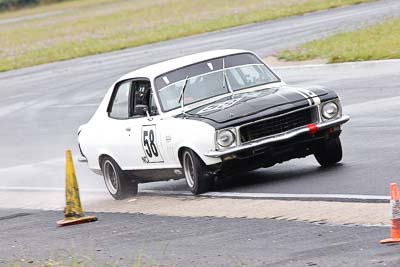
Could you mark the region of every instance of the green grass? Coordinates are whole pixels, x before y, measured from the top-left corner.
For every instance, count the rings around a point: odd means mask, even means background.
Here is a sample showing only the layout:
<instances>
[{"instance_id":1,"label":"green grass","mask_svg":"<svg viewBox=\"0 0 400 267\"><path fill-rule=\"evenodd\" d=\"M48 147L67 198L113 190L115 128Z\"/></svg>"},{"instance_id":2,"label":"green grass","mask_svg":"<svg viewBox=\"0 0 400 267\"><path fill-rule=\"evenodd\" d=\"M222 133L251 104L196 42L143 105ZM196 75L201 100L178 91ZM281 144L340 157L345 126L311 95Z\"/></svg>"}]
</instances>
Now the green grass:
<instances>
[{"instance_id":1,"label":"green grass","mask_svg":"<svg viewBox=\"0 0 400 267\"><path fill-rule=\"evenodd\" d=\"M311 12L341 6L373 1L373 0L262 0L244 0L198 0L194 1L180 0L155 0L151 1L143 0L82 0L78 1L70 1L0 14L0 21L4 19L23 18L19 21L0 25L0 71L3 71L40 64L122 49L225 28ZM47 17L25 20L24 18L41 13L48 13Z\"/></svg>"},{"instance_id":2,"label":"green grass","mask_svg":"<svg viewBox=\"0 0 400 267\"><path fill-rule=\"evenodd\" d=\"M289 61L298 61L319 58L327 59L329 63L333 63L357 61L362 61L386 59L400 59L400 19L397 18L372 26L366 28L345 33L337 34L328 38L311 42L303 45L295 49L281 52L278 56L279 59Z\"/></svg>"}]
</instances>

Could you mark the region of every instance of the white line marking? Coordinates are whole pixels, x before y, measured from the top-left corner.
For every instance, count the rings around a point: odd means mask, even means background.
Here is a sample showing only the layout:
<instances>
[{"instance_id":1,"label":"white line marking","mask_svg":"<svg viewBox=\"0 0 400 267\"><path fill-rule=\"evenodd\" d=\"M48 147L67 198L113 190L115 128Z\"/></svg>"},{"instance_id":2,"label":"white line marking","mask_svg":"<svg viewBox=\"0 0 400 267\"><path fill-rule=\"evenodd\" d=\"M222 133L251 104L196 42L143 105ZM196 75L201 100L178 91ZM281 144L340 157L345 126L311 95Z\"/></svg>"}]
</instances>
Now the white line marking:
<instances>
[{"instance_id":1,"label":"white line marking","mask_svg":"<svg viewBox=\"0 0 400 267\"><path fill-rule=\"evenodd\" d=\"M272 199L318 199L322 200L326 199L339 200L354 200L365 201L370 200L381 201L385 201L390 200L390 196L370 195L363 195L341 194L291 194L269 193L250 193L228 192L207 192L198 196L207 197L220 197L243 198ZM165 195L178 195L189 196L193 194L187 192L171 191L146 190L142 190L141 193L147 193Z\"/></svg>"},{"instance_id":2,"label":"white line marking","mask_svg":"<svg viewBox=\"0 0 400 267\"><path fill-rule=\"evenodd\" d=\"M66 108L83 107L90 107L99 106L99 103L89 103L87 104L70 104L56 105L52 105L49 107L54 108Z\"/></svg>"},{"instance_id":3,"label":"white line marking","mask_svg":"<svg viewBox=\"0 0 400 267\"><path fill-rule=\"evenodd\" d=\"M60 192L65 191L65 188L53 187L30 187L10 186L0 186L0 191L15 191L34 192L42 191L47 192ZM107 191L104 189L80 189L81 192L103 193Z\"/></svg>"},{"instance_id":4,"label":"white line marking","mask_svg":"<svg viewBox=\"0 0 400 267\"><path fill-rule=\"evenodd\" d=\"M8 171L16 169L27 168L31 168L35 167L39 165L55 165L64 164L65 160L65 157L57 157L59 158L48 159L50 160L45 160L37 162L22 164L18 165L14 165L2 168L0 168L0 172L3 171ZM76 161L77 163L79 156L80 158L80 154L77 153L72 155L75 163Z\"/></svg>"},{"instance_id":5,"label":"white line marking","mask_svg":"<svg viewBox=\"0 0 400 267\"><path fill-rule=\"evenodd\" d=\"M314 64L298 65L286 66L282 66L270 67L273 69L292 69L305 68L309 68L332 67L346 65L358 65L375 64L394 63L400 63L400 59L390 59L386 60L373 60L369 61L351 62L338 63L326 64Z\"/></svg>"},{"instance_id":6,"label":"white line marking","mask_svg":"<svg viewBox=\"0 0 400 267\"><path fill-rule=\"evenodd\" d=\"M341 194L292 194L270 193L251 193L229 192L207 192L198 196L205 197L214 197L237 198L270 199L287 199L322 200L343 200L366 201L390 201L390 196L372 195L363 195ZM35 192L39 191L52 192L50 191L60 192L65 190L65 188L53 187L12 187L0 186L0 191L18 191ZM183 196L193 196L191 193L183 191L173 191L151 190L140 190L139 193L145 193L158 195ZM82 189L80 191L84 192L103 193L107 191L104 189Z\"/></svg>"}]
</instances>

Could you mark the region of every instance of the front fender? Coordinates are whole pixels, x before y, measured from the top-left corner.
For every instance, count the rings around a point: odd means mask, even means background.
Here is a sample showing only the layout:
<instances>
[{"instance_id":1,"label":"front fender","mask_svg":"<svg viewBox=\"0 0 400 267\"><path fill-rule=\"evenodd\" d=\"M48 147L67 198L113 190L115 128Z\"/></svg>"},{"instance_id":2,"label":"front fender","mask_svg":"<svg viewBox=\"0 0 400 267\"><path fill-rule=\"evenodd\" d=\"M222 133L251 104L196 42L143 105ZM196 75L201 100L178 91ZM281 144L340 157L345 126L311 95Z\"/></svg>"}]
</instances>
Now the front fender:
<instances>
[{"instance_id":1,"label":"front fender","mask_svg":"<svg viewBox=\"0 0 400 267\"><path fill-rule=\"evenodd\" d=\"M213 158L205 156L206 153L210 151L215 150L215 128L208 124L200 121L180 118L176 118L174 119L176 127L174 128L178 131L174 134L175 136L174 153L178 156L180 150L184 148L188 148L194 151L203 161L207 165L217 164L221 162L220 158Z\"/></svg>"}]
</instances>

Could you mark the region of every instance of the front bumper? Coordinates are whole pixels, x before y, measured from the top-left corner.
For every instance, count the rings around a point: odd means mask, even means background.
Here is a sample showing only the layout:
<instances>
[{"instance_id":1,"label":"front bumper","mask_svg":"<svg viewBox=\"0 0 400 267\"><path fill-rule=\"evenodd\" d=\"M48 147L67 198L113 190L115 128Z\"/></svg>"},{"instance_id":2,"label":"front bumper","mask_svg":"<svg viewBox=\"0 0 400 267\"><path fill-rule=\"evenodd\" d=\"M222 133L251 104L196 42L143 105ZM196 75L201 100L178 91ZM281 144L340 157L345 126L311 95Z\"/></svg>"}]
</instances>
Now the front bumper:
<instances>
[{"instance_id":1,"label":"front bumper","mask_svg":"<svg viewBox=\"0 0 400 267\"><path fill-rule=\"evenodd\" d=\"M260 140L254 141L221 151L211 151L206 153L205 156L211 157L213 158L217 158L229 155L249 149L250 149L265 145L283 141L287 141L291 139L300 135L309 133L313 130L306 126L301 128L296 129L280 134L265 138ZM341 117L334 120L322 122L315 124L317 132L319 131L326 130L333 127L341 125L349 121L350 117L346 115L341 116Z\"/></svg>"}]
</instances>

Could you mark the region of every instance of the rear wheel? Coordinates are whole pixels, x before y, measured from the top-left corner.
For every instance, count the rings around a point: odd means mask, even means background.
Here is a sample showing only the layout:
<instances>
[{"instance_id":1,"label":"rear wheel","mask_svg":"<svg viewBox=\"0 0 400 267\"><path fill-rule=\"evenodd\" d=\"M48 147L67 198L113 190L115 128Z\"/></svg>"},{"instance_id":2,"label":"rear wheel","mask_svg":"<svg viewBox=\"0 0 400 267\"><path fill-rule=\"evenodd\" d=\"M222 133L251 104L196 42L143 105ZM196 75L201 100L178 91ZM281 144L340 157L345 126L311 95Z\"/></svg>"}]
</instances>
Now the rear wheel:
<instances>
[{"instance_id":1,"label":"rear wheel","mask_svg":"<svg viewBox=\"0 0 400 267\"><path fill-rule=\"evenodd\" d=\"M138 192L138 183L128 178L128 176L121 169L117 163L113 159L109 157L104 157L101 162L101 167L103 174L106 186L109 192L113 197L114 199L119 200L132 196L136 195Z\"/></svg>"},{"instance_id":2,"label":"rear wheel","mask_svg":"<svg viewBox=\"0 0 400 267\"><path fill-rule=\"evenodd\" d=\"M206 165L204 163L193 151L189 149L185 149L182 154L182 163L187 185L192 193L196 195L196 194L200 194L209 191L213 181L213 176L209 172Z\"/></svg>"},{"instance_id":3,"label":"rear wheel","mask_svg":"<svg viewBox=\"0 0 400 267\"><path fill-rule=\"evenodd\" d=\"M335 137L337 138L331 138L319 144L314 147L314 155L319 164L323 167L330 166L342 160L342 149L341 142L339 137Z\"/></svg>"}]
</instances>

